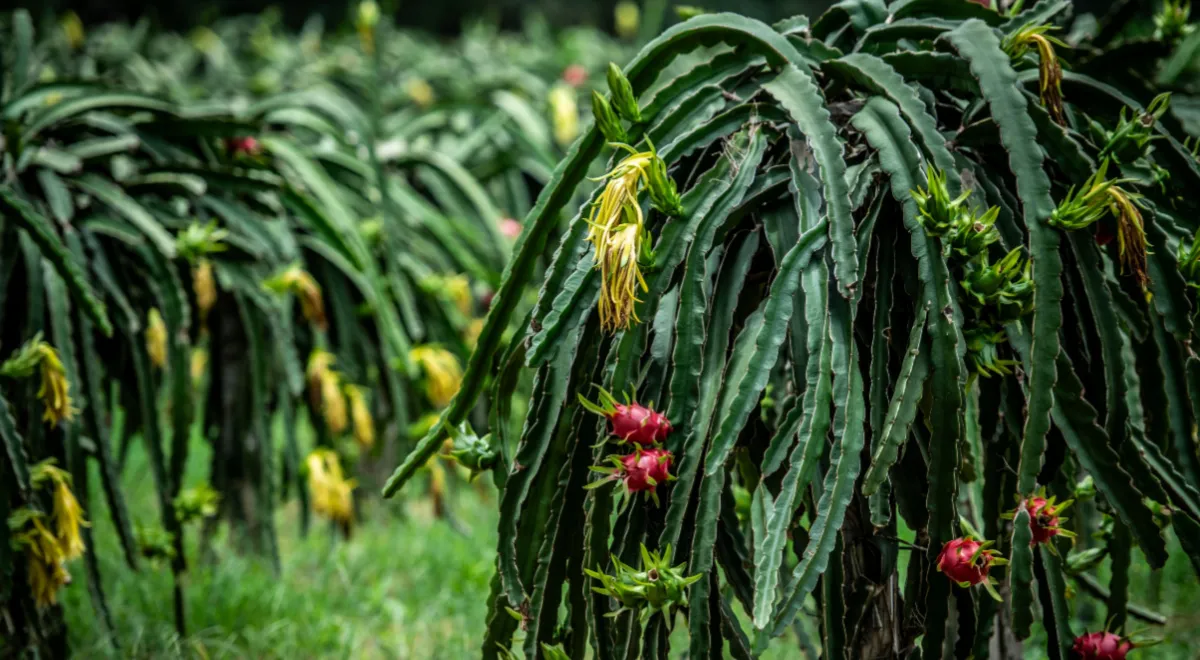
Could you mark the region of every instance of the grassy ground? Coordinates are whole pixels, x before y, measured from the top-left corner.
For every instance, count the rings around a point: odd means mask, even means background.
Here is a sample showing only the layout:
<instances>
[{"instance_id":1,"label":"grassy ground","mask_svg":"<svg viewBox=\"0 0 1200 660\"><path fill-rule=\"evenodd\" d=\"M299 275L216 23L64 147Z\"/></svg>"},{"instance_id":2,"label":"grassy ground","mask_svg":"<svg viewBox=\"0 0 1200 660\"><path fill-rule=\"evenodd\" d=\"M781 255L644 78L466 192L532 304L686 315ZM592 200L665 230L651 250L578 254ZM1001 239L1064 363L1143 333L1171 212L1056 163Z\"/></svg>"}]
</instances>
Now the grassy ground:
<instances>
[{"instance_id":1,"label":"grassy ground","mask_svg":"<svg viewBox=\"0 0 1200 660\"><path fill-rule=\"evenodd\" d=\"M213 541L214 559L206 564L193 563L186 589L189 637L181 640L173 633L170 568L143 563L141 573L133 574L124 563L99 492L92 493L93 515L104 583L121 648L118 654L107 644L87 593L82 565L73 566L77 581L63 593L73 651L80 657L317 658L461 658L477 656L495 551L495 503L469 488L452 502L463 533L434 518L428 500L413 500L409 506L368 502L351 541L340 541L327 526L316 521L308 537L299 535L299 513L294 502L276 515L282 570L276 575L265 559L235 553L223 532ZM142 455L133 452L124 475L132 515L145 525L156 521L153 488ZM189 536L190 557L196 557L197 529ZM206 466L203 454L191 465Z\"/></svg>"},{"instance_id":2,"label":"grassy ground","mask_svg":"<svg viewBox=\"0 0 1200 660\"><path fill-rule=\"evenodd\" d=\"M294 502L277 513L282 570L277 575L266 560L233 552L224 531L213 540L214 558L208 563L193 562L186 587L189 637L180 640L173 631L170 570L147 564L135 575L124 564L94 477L93 514L105 588L122 650L114 652L103 635L87 593L81 563L72 566L77 581L62 593L74 652L78 658L126 657L253 658L478 658L496 542L495 492L462 487L450 501L462 532L433 517L428 499L409 496L407 505L368 501L352 541L342 542L324 525L316 523L308 537L301 536ZM1141 658L1192 659L1200 648L1200 588L1182 551L1174 543L1171 561L1156 582L1135 553L1130 598L1170 616L1166 628L1132 625L1166 633L1169 643L1141 652ZM152 525L157 517L152 484L143 456L135 449L123 476L135 520ZM1076 633L1103 627L1103 604L1080 608L1083 597L1074 600ZM202 480L207 460L202 443L195 443L190 483ZM1044 633L1038 626L1026 656L1043 658ZM769 656L799 658L793 638ZM686 649L686 625L674 630L673 647ZM189 557L196 557L196 530L189 536Z\"/></svg>"}]
</instances>

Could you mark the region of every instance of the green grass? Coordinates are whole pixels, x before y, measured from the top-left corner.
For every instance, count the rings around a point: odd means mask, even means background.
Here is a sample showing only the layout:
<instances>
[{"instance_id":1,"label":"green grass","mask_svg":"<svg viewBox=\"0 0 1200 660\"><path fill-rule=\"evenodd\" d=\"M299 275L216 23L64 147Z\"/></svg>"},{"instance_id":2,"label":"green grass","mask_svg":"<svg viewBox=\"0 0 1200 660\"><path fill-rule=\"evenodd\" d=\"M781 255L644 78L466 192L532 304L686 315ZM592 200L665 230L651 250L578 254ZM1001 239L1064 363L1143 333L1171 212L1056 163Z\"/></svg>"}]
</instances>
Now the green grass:
<instances>
[{"instance_id":1,"label":"green grass","mask_svg":"<svg viewBox=\"0 0 1200 660\"><path fill-rule=\"evenodd\" d=\"M211 541L212 558L197 562L198 530L192 529L187 540L192 563L186 590L189 636L179 640L173 629L170 569L143 562L140 573L132 573L124 563L98 487L98 475L92 475L92 513L105 587L121 650L114 651L104 636L87 593L82 562L70 566L76 579L62 594L74 654L80 658L461 658L478 657L496 545L496 491L452 483L451 508L462 532L433 517L430 502L415 490L386 503L368 497L352 539L344 541L318 520L306 538L299 533L299 512L294 500L276 513L282 569L277 575L263 557L236 553L226 530ZM1200 646L1200 588L1185 556L1172 537L1172 556L1156 586L1138 552L1131 571L1131 600L1169 616L1168 626L1158 627L1131 621L1131 626L1167 636L1167 643L1141 653L1141 658L1189 659ZM152 484L141 448L135 446L124 474L124 486L134 520L146 525L158 521ZM1071 600L1076 634L1103 627L1104 606L1081 593ZM203 481L209 458L204 442L194 442L187 483ZM1025 657L1044 657L1045 636L1038 622ZM791 634L768 657L799 657ZM680 621L673 632L673 649L686 649L686 626ZM1107 582L1107 569L1102 566L1096 576Z\"/></svg>"},{"instance_id":2,"label":"green grass","mask_svg":"<svg viewBox=\"0 0 1200 660\"><path fill-rule=\"evenodd\" d=\"M288 658L461 658L477 656L486 612L486 600L495 554L496 535L494 490L485 496L460 483L453 510L465 534L434 518L428 499L412 497L400 512L402 499L383 503L368 500L351 540L343 541L317 519L306 538L299 534L299 512L294 502L276 513L282 569L277 575L264 558L235 553L225 531L213 539L213 558L206 563L195 562L198 529L190 530L188 540L191 569L187 576L186 599L189 636L181 640L174 634L172 610L172 579L168 566L144 563L136 575L124 563L95 478L91 479L94 522L104 584L121 649L118 653L107 643L88 596L81 561L71 566L76 581L62 593L73 651L78 658L117 657ZM152 482L140 452L132 452L124 477L132 515L144 525L157 521ZM207 466L207 456L198 455L190 465Z\"/></svg>"}]
</instances>

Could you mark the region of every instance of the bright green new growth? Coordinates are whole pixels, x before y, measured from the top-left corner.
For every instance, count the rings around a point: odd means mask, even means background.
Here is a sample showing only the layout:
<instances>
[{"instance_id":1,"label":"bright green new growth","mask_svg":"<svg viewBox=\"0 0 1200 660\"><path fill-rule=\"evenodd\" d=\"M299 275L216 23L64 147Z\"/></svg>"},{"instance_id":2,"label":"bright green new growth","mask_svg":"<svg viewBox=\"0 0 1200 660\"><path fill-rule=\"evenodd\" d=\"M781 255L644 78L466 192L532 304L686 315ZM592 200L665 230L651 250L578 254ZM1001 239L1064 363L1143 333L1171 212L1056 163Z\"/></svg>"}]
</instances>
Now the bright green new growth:
<instances>
[{"instance_id":1,"label":"bright green new growth","mask_svg":"<svg viewBox=\"0 0 1200 660\"><path fill-rule=\"evenodd\" d=\"M559 644L573 657L666 657L674 628L686 626L688 657L749 657L818 634L824 657L876 657L881 648L985 656L994 636L1030 639L1037 599L1063 656L1075 636L1063 611L1069 580L1092 584L1089 560L1069 558L1067 533L1033 553L1029 512L1000 516L1043 486L1062 499L1087 477L1095 487L1088 514L1063 522L1083 540L1102 524L1131 532L1100 541L1120 563L1135 543L1153 567L1163 565L1167 547L1148 503L1163 498L1178 506L1170 528L1188 554L1200 550L1200 478L1190 424L1200 413L1200 360L1181 361L1193 332L1185 278L1196 279L1200 248L1168 248L1194 227L1199 172L1190 154L1159 121L1148 128L1155 147L1105 165L1106 137L1136 103L1099 79L1104 68L1060 71L1070 48L1043 36L1065 4L1040 3L1012 21L974 3L863 0L842 3L811 24L801 17L770 26L732 14L702 14L669 29L610 79L611 106L597 95L594 130L579 140L536 204L501 288L502 297L526 287L570 196L582 186L618 128L632 146L656 144L665 180L677 181L682 212L657 200L643 216L655 257L632 313L643 323L612 329L595 311L601 284L587 239L586 207L563 231L526 330L508 345L486 330L444 426L462 421L486 387L491 364L522 359L535 372L534 392L500 502L499 559L483 656L506 654L518 624L525 630L525 652ZM659 404L669 414L674 481L658 485L663 507L636 501L618 509L612 490L594 487L607 452L596 444L605 429L579 400L596 385ZM1130 204L1140 194L1145 215L1147 297L1137 276L1119 269L1125 250L1069 229L1096 218L1086 192L1113 168ZM933 569L940 549L977 526L1005 570L1003 604L961 588ZM673 548L691 585L670 597L686 616L634 617L647 585L630 566L640 548ZM436 448L436 428L399 467L384 493L397 491ZM681 54L719 43L727 48L661 80L659 73ZM1132 611L1119 581L1112 582L1111 615ZM512 308L494 308L487 326L500 329L512 318ZM909 553L907 574L896 571L899 553ZM1106 191L1105 213L1122 202ZM1151 440L1171 431L1170 447ZM959 615L957 627L933 625Z\"/></svg>"}]
</instances>

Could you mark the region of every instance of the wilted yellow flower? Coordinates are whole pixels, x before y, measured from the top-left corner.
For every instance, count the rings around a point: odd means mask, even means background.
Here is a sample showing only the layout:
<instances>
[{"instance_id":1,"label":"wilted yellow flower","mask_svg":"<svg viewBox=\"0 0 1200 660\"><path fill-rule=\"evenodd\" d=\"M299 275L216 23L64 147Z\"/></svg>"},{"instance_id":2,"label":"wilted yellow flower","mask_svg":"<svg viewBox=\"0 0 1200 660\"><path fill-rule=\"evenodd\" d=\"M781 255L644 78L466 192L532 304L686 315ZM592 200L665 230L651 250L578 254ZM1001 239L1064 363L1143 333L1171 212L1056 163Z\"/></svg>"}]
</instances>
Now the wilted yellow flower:
<instances>
[{"instance_id":1,"label":"wilted yellow flower","mask_svg":"<svg viewBox=\"0 0 1200 660\"><path fill-rule=\"evenodd\" d=\"M85 37L83 24L79 16L73 11L68 11L63 16L61 20L61 26L69 46L73 49L77 49L83 45Z\"/></svg>"},{"instance_id":2,"label":"wilted yellow flower","mask_svg":"<svg viewBox=\"0 0 1200 660\"><path fill-rule=\"evenodd\" d=\"M157 308L151 308L147 314L147 326L144 332L147 351L152 362L156 367L164 368L167 360L167 331L162 316Z\"/></svg>"},{"instance_id":3,"label":"wilted yellow flower","mask_svg":"<svg viewBox=\"0 0 1200 660\"><path fill-rule=\"evenodd\" d=\"M359 4L356 26L362 44L365 51L369 53L373 53L375 48L374 29L379 19L379 9L377 4L372 0L365 0Z\"/></svg>"},{"instance_id":4,"label":"wilted yellow flower","mask_svg":"<svg viewBox=\"0 0 1200 660\"><path fill-rule=\"evenodd\" d=\"M54 459L48 459L33 466L31 470L31 480L34 486L40 488L47 484L52 488L54 537L59 545L58 558L63 561L69 561L82 555L86 547L81 536L80 527L90 525L85 519L83 510L70 487L72 478L69 473L55 465Z\"/></svg>"},{"instance_id":5,"label":"wilted yellow flower","mask_svg":"<svg viewBox=\"0 0 1200 660\"><path fill-rule=\"evenodd\" d=\"M589 220L590 228L587 238L595 247L594 261L601 271L601 290L598 304L602 327L610 331L627 328L633 322L638 322L634 307L638 301L636 289L648 290L640 269L639 261L648 251L647 234L638 197L638 185L648 180L648 172L657 156L653 151L632 153L618 164L606 177L608 182L600 198L593 206Z\"/></svg>"},{"instance_id":6,"label":"wilted yellow flower","mask_svg":"<svg viewBox=\"0 0 1200 660\"><path fill-rule=\"evenodd\" d=\"M206 349L200 346L196 346L191 352L190 361L190 374L192 381L194 387L198 387L203 380L207 367L208 357L208 353Z\"/></svg>"},{"instance_id":7,"label":"wilted yellow flower","mask_svg":"<svg viewBox=\"0 0 1200 660\"><path fill-rule=\"evenodd\" d=\"M464 341L468 348L474 351L485 324L485 319L481 318L475 318L469 322L463 333L464 337Z\"/></svg>"},{"instance_id":8,"label":"wilted yellow flower","mask_svg":"<svg viewBox=\"0 0 1200 660\"><path fill-rule=\"evenodd\" d=\"M346 397L350 405L350 415L353 426L354 437L363 448L371 448L375 441L375 430L374 423L367 400L365 388L354 385L347 384L344 389Z\"/></svg>"},{"instance_id":9,"label":"wilted yellow flower","mask_svg":"<svg viewBox=\"0 0 1200 660\"><path fill-rule=\"evenodd\" d=\"M336 359L331 353L316 348L310 356L307 370L310 398L314 407L320 411L329 431L335 435L343 433L348 425L346 403L341 390L341 375L331 367Z\"/></svg>"},{"instance_id":10,"label":"wilted yellow flower","mask_svg":"<svg viewBox=\"0 0 1200 660\"><path fill-rule=\"evenodd\" d=\"M631 39L636 37L640 23L640 9L637 3L628 0L624 0L616 5L614 10L615 26L617 34L624 39Z\"/></svg>"},{"instance_id":11,"label":"wilted yellow flower","mask_svg":"<svg viewBox=\"0 0 1200 660\"><path fill-rule=\"evenodd\" d=\"M66 377L65 370L56 350L45 342L39 342L36 349L40 357L41 384L37 394L43 405L43 421L56 425L61 421L71 421L76 411L73 407L69 392L70 384Z\"/></svg>"},{"instance_id":12,"label":"wilted yellow flower","mask_svg":"<svg viewBox=\"0 0 1200 660\"><path fill-rule=\"evenodd\" d=\"M414 347L410 352L410 359L420 365L425 373L425 390L428 398L433 405L440 408L448 405L458 391L462 380L462 369L456 357L451 353L437 346L425 345Z\"/></svg>"},{"instance_id":13,"label":"wilted yellow flower","mask_svg":"<svg viewBox=\"0 0 1200 660\"><path fill-rule=\"evenodd\" d=\"M66 569L60 545L52 533L46 528L41 519L41 514L35 514L28 519L28 529L15 536L16 544L24 549L27 557L28 575L28 582L38 607L46 607L57 603L57 592L72 580Z\"/></svg>"},{"instance_id":14,"label":"wilted yellow flower","mask_svg":"<svg viewBox=\"0 0 1200 660\"><path fill-rule=\"evenodd\" d=\"M1131 195L1115 185L1107 189L1110 200L1110 210L1117 219L1118 230L1117 235L1120 260L1123 273L1127 271L1131 272L1138 283L1144 287L1148 281L1146 270L1147 246L1143 219Z\"/></svg>"},{"instance_id":15,"label":"wilted yellow flower","mask_svg":"<svg viewBox=\"0 0 1200 660\"><path fill-rule=\"evenodd\" d=\"M201 259L193 270L193 287L200 323L203 328L206 324L207 315L216 302L217 294L212 264L206 259Z\"/></svg>"},{"instance_id":16,"label":"wilted yellow flower","mask_svg":"<svg viewBox=\"0 0 1200 660\"><path fill-rule=\"evenodd\" d=\"M454 303L461 314L465 316L469 315L471 310L472 302L469 279L465 275L459 274L444 279L443 284L445 292Z\"/></svg>"},{"instance_id":17,"label":"wilted yellow flower","mask_svg":"<svg viewBox=\"0 0 1200 660\"><path fill-rule=\"evenodd\" d=\"M344 477L338 456L331 449L319 448L310 453L306 460L309 487L312 498L312 505L315 512L340 524L348 532L354 517L352 492L355 487L355 482Z\"/></svg>"},{"instance_id":18,"label":"wilted yellow flower","mask_svg":"<svg viewBox=\"0 0 1200 660\"><path fill-rule=\"evenodd\" d=\"M433 104L435 99L433 90L430 84L422 78L418 77L411 77L406 84L406 91L409 97L421 108L426 108Z\"/></svg>"},{"instance_id":19,"label":"wilted yellow flower","mask_svg":"<svg viewBox=\"0 0 1200 660\"><path fill-rule=\"evenodd\" d=\"M1006 39L1003 46L1006 53L1014 59L1023 57L1032 46L1037 50L1039 58L1039 87L1042 104L1048 110L1055 122L1065 126L1065 117L1061 90L1062 74L1061 65L1057 58L1054 46L1067 46L1063 42L1045 34L1055 28L1050 25L1027 25Z\"/></svg>"},{"instance_id":20,"label":"wilted yellow flower","mask_svg":"<svg viewBox=\"0 0 1200 660\"><path fill-rule=\"evenodd\" d=\"M568 85L560 84L554 86L550 92L549 97L555 141L562 146L568 145L579 135L579 117L575 89Z\"/></svg>"},{"instance_id":21,"label":"wilted yellow flower","mask_svg":"<svg viewBox=\"0 0 1200 660\"><path fill-rule=\"evenodd\" d=\"M299 298L303 316L323 331L327 328L327 318L325 312L321 290L312 276L297 265L292 265L265 281L262 285L269 290L279 293L292 293Z\"/></svg>"}]
</instances>

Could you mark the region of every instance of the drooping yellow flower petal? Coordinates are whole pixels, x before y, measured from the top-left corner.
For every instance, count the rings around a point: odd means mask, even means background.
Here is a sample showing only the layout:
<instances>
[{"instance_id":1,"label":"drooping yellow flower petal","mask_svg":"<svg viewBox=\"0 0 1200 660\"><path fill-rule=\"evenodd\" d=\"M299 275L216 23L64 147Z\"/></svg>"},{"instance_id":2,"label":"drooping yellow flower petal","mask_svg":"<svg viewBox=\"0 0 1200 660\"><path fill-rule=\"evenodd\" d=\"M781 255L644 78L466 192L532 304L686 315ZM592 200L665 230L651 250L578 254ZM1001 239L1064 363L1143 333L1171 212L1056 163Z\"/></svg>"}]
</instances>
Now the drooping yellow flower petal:
<instances>
[{"instance_id":1,"label":"drooping yellow flower petal","mask_svg":"<svg viewBox=\"0 0 1200 660\"><path fill-rule=\"evenodd\" d=\"M43 522L44 513L24 511L29 514L19 532L13 535L14 547L23 550L26 556L29 586L39 609L57 603L57 593L62 586L70 583L70 576L65 567L65 561L60 543Z\"/></svg>"},{"instance_id":2,"label":"drooping yellow flower petal","mask_svg":"<svg viewBox=\"0 0 1200 660\"><path fill-rule=\"evenodd\" d=\"M375 441L375 425L367 401L365 388L353 385L347 385L344 389L350 405L350 415L353 426L354 437L363 448L371 448Z\"/></svg>"},{"instance_id":3,"label":"drooping yellow flower petal","mask_svg":"<svg viewBox=\"0 0 1200 660\"><path fill-rule=\"evenodd\" d=\"M609 331L627 328L631 323L639 321L634 311L639 286L646 291L646 286L638 262L645 251L646 233L642 211L637 199L639 185L647 181L649 170L657 156L653 151L634 153L627 157L607 176L608 182L600 198L593 207L587 239L593 243L595 263L601 271L601 290L598 304L602 327Z\"/></svg>"},{"instance_id":4,"label":"drooping yellow flower petal","mask_svg":"<svg viewBox=\"0 0 1200 660\"><path fill-rule=\"evenodd\" d=\"M90 525L84 518L83 510L66 481L59 481L55 487L53 497L53 516L55 528L55 536L60 546L63 560L70 560L80 557L86 549L79 528Z\"/></svg>"},{"instance_id":5,"label":"drooping yellow flower petal","mask_svg":"<svg viewBox=\"0 0 1200 660\"><path fill-rule=\"evenodd\" d=\"M332 368L335 358L331 353L316 348L310 356L307 371L309 394L313 407L320 411L328 429L333 435L338 435L345 431L348 424L346 402L342 392L340 374Z\"/></svg>"},{"instance_id":6,"label":"drooping yellow flower petal","mask_svg":"<svg viewBox=\"0 0 1200 660\"><path fill-rule=\"evenodd\" d=\"M354 518L354 512L352 492L355 487L355 482L344 477L338 456L331 449L315 449L306 459L309 487L312 498L312 505L315 512L342 525L343 529L348 532Z\"/></svg>"},{"instance_id":7,"label":"drooping yellow flower petal","mask_svg":"<svg viewBox=\"0 0 1200 660\"><path fill-rule=\"evenodd\" d=\"M448 405L458 391L462 380L462 369L456 357L452 353L436 346L425 345L414 347L410 352L410 359L421 366L425 374L425 391L430 402L435 406L440 408Z\"/></svg>"},{"instance_id":8,"label":"drooping yellow flower petal","mask_svg":"<svg viewBox=\"0 0 1200 660\"><path fill-rule=\"evenodd\" d=\"M1065 114L1061 89L1061 83L1063 78L1061 64L1057 57L1054 45L1065 46L1063 42L1047 34L1055 28L1050 25L1031 25L1022 28L1008 37L1003 44L1005 52L1014 59L1022 58L1032 48L1036 49L1039 59L1039 88L1041 101L1055 122L1065 126Z\"/></svg>"},{"instance_id":9,"label":"drooping yellow flower petal","mask_svg":"<svg viewBox=\"0 0 1200 660\"><path fill-rule=\"evenodd\" d=\"M312 276L297 265L292 265L262 283L264 288L279 293L291 293L299 299L303 316L311 323L323 331L327 329L328 323L320 287Z\"/></svg>"},{"instance_id":10,"label":"drooping yellow flower petal","mask_svg":"<svg viewBox=\"0 0 1200 660\"><path fill-rule=\"evenodd\" d=\"M217 294L213 272L212 262L202 258L193 270L193 290L195 297L199 319L202 328L206 326L206 320L209 313L216 301Z\"/></svg>"},{"instance_id":11,"label":"drooping yellow flower petal","mask_svg":"<svg viewBox=\"0 0 1200 660\"><path fill-rule=\"evenodd\" d=\"M43 421L56 425L62 421L71 421L76 411L73 407L70 395L70 382L67 380L65 370L56 350L44 341L36 347L40 357L39 361L41 380L37 394L43 405Z\"/></svg>"},{"instance_id":12,"label":"drooping yellow flower petal","mask_svg":"<svg viewBox=\"0 0 1200 660\"><path fill-rule=\"evenodd\" d=\"M1117 235L1120 261L1122 272L1130 272L1143 288L1148 282L1147 269L1147 245L1143 218L1129 194L1116 185L1107 189L1110 199L1112 213L1117 219L1118 230Z\"/></svg>"},{"instance_id":13,"label":"drooping yellow flower petal","mask_svg":"<svg viewBox=\"0 0 1200 660\"><path fill-rule=\"evenodd\" d=\"M144 333L146 348L152 363L160 369L166 367L167 355L167 329L158 308L151 308L147 314L147 326Z\"/></svg>"}]
</instances>

